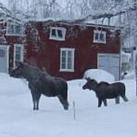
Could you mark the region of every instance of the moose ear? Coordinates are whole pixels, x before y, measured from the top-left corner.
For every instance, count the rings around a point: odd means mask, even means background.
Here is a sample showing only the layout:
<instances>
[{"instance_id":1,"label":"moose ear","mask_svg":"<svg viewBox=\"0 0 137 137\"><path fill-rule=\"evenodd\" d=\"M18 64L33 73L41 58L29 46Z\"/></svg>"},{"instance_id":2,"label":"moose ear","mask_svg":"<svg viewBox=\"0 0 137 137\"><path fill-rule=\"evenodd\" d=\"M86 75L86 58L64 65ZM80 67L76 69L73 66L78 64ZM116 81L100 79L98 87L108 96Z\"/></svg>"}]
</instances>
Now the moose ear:
<instances>
[{"instance_id":1,"label":"moose ear","mask_svg":"<svg viewBox=\"0 0 137 137\"><path fill-rule=\"evenodd\" d=\"M87 81L91 80L88 76L86 79Z\"/></svg>"}]
</instances>

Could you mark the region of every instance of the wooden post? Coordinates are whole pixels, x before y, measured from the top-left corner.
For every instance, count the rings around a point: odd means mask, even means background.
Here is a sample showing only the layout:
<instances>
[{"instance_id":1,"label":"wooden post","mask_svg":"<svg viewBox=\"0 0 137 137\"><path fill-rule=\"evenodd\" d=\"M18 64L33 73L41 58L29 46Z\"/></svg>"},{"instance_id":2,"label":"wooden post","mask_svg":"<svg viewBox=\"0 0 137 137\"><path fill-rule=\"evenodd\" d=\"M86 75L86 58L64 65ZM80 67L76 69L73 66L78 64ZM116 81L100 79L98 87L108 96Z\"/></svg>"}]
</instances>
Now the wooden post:
<instances>
[{"instance_id":1,"label":"wooden post","mask_svg":"<svg viewBox=\"0 0 137 137\"><path fill-rule=\"evenodd\" d=\"M73 101L73 117L75 121L76 119L76 110L75 105L75 101Z\"/></svg>"},{"instance_id":2,"label":"wooden post","mask_svg":"<svg viewBox=\"0 0 137 137\"><path fill-rule=\"evenodd\" d=\"M137 55L136 53L135 64L135 70L136 82L136 97L137 95Z\"/></svg>"}]
</instances>

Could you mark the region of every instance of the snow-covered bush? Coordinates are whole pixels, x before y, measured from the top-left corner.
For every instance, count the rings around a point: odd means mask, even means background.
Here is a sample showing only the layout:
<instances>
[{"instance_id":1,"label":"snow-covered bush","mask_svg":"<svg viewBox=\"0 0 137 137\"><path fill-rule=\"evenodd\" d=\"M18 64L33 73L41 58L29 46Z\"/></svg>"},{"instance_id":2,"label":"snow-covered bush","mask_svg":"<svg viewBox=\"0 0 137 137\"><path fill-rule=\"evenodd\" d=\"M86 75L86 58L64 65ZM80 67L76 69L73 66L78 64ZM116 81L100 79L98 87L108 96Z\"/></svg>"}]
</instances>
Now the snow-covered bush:
<instances>
[{"instance_id":1,"label":"snow-covered bush","mask_svg":"<svg viewBox=\"0 0 137 137\"><path fill-rule=\"evenodd\" d=\"M101 69L87 69L89 70L85 71L83 78L89 78L97 80L99 83L101 81L114 82L115 79L113 75L108 72Z\"/></svg>"}]
</instances>

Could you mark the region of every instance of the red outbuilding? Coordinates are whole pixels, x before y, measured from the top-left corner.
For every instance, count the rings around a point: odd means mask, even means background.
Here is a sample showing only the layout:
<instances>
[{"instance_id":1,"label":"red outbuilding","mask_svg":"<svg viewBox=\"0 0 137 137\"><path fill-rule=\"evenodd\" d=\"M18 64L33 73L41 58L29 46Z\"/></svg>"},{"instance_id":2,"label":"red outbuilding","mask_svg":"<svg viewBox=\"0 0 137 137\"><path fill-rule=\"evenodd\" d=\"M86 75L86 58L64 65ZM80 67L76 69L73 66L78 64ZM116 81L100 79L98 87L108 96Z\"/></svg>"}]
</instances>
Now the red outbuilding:
<instances>
[{"instance_id":1,"label":"red outbuilding","mask_svg":"<svg viewBox=\"0 0 137 137\"><path fill-rule=\"evenodd\" d=\"M0 72L7 73L11 70L10 69L15 67L17 61L23 61L24 59L24 45L25 39L24 30L24 26L21 21L15 18L7 17L7 19L6 16L3 18L1 18L0 23Z\"/></svg>"}]
</instances>

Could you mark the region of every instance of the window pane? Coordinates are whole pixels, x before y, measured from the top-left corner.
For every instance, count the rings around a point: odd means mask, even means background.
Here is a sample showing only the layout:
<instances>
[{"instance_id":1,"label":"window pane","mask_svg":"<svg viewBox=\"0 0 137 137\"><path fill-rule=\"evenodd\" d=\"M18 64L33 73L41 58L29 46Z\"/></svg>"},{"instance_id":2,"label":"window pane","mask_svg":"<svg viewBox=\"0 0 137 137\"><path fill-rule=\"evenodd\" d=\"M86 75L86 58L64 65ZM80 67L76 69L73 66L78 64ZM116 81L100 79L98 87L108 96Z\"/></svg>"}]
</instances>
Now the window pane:
<instances>
[{"instance_id":1,"label":"window pane","mask_svg":"<svg viewBox=\"0 0 137 137\"><path fill-rule=\"evenodd\" d=\"M102 33L100 33L100 40L103 41L104 41L104 34Z\"/></svg>"},{"instance_id":2,"label":"window pane","mask_svg":"<svg viewBox=\"0 0 137 137\"><path fill-rule=\"evenodd\" d=\"M68 57L70 58L72 55L72 51L68 51Z\"/></svg>"},{"instance_id":3,"label":"window pane","mask_svg":"<svg viewBox=\"0 0 137 137\"><path fill-rule=\"evenodd\" d=\"M57 30L58 34L58 37L61 38L63 37L62 31L61 30Z\"/></svg>"},{"instance_id":4,"label":"window pane","mask_svg":"<svg viewBox=\"0 0 137 137\"><path fill-rule=\"evenodd\" d=\"M62 51L62 55L61 64L61 68L64 69L66 68L66 51Z\"/></svg>"},{"instance_id":5,"label":"window pane","mask_svg":"<svg viewBox=\"0 0 137 137\"><path fill-rule=\"evenodd\" d=\"M0 49L0 57L5 57L5 50L4 49Z\"/></svg>"},{"instance_id":6,"label":"window pane","mask_svg":"<svg viewBox=\"0 0 137 137\"><path fill-rule=\"evenodd\" d=\"M8 28L8 32L9 34L13 34L14 32L14 25L12 25L10 24Z\"/></svg>"},{"instance_id":7,"label":"window pane","mask_svg":"<svg viewBox=\"0 0 137 137\"><path fill-rule=\"evenodd\" d=\"M66 55L66 51L62 51L62 57L65 57Z\"/></svg>"},{"instance_id":8,"label":"window pane","mask_svg":"<svg viewBox=\"0 0 137 137\"><path fill-rule=\"evenodd\" d=\"M16 47L16 56L15 54L16 61L21 61L21 47Z\"/></svg>"},{"instance_id":9,"label":"window pane","mask_svg":"<svg viewBox=\"0 0 137 137\"><path fill-rule=\"evenodd\" d=\"M69 57L67 67L68 69L72 69L72 59L70 58Z\"/></svg>"},{"instance_id":10,"label":"window pane","mask_svg":"<svg viewBox=\"0 0 137 137\"><path fill-rule=\"evenodd\" d=\"M72 51L68 51L68 64L67 65L68 69L72 69Z\"/></svg>"},{"instance_id":11,"label":"window pane","mask_svg":"<svg viewBox=\"0 0 137 137\"><path fill-rule=\"evenodd\" d=\"M62 68L65 69L66 67L65 68L66 65L66 61L65 63L66 60L64 56L62 59Z\"/></svg>"},{"instance_id":12,"label":"window pane","mask_svg":"<svg viewBox=\"0 0 137 137\"><path fill-rule=\"evenodd\" d=\"M95 40L98 40L99 38L99 34L97 33L95 33Z\"/></svg>"},{"instance_id":13,"label":"window pane","mask_svg":"<svg viewBox=\"0 0 137 137\"><path fill-rule=\"evenodd\" d=\"M56 30L54 29L52 29L52 36L56 37Z\"/></svg>"},{"instance_id":14,"label":"window pane","mask_svg":"<svg viewBox=\"0 0 137 137\"><path fill-rule=\"evenodd\" d=\"M21 26L20 25L16 25L15 28L15 33L17 34L21 34Z\"/></svg>"},{"instance_id":15,"label":"window pane","mask_svg":"<svg viewBox=\"0 0 137 137\"><path fill-rule=\"evenodd\" d=\"M65 63L62 63L62 64L61 68L64 69L66 68L65 65L66 67Z\"/></svg>"}]
</instances>

